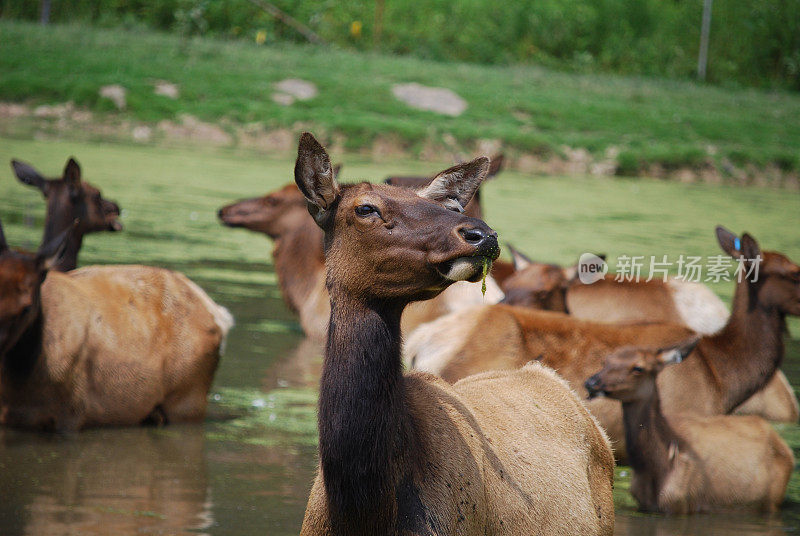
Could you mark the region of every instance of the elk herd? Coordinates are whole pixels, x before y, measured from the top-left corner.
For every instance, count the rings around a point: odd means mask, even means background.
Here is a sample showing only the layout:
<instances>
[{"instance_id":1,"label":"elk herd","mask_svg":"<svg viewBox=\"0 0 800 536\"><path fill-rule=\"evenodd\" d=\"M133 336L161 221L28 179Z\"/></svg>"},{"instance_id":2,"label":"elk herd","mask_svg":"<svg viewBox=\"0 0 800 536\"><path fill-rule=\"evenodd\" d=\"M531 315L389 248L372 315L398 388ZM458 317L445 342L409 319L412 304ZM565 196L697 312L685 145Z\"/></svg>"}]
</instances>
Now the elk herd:
<instances>
[{"instance_id":1,"label":"elk herd","mask_svg":"<svg viewBox=\"0 0 800 536\"><path fill-rule=\"evenodd\" d=\"M269 194L225 205L217 214L223 224L264 234L273 241L272 256L282 295L308 337L326 341L319 400L319 465L301 529L302 535L593 535L612 535L614 526L613 484L615 459L633 467L631 492L642 510L678 514L749 509L768 513L780 508L795 463L792 452L768 421L796 423L800 412L793 389L781 371L787 315L800 316L800 267L781 253L764 250L753 236L716 228L716 240L725 255L757 267L758 277L736 281L731 313L707 286L678 279L627 282L608 274L592 285L580 282L576 268L536 262L509 246L513 262L500 261L498 236L482 219L480 184L500 172L503 156L474 158L429 177L391 177L380 183L340 184L327 152L310 133L301 135L292 183ZM42 192L47 205L42 244L35 253L10 248L0 226L0 424L36 430L74 431L89 427L202 421L207 397L234 318L182 273L141 265L76 266L85 233L122 230L119 206L82 178L79 164L70 158L60 179L46 179L27 163L11 161L17 180Z\"/></svg>"}]
</instances>

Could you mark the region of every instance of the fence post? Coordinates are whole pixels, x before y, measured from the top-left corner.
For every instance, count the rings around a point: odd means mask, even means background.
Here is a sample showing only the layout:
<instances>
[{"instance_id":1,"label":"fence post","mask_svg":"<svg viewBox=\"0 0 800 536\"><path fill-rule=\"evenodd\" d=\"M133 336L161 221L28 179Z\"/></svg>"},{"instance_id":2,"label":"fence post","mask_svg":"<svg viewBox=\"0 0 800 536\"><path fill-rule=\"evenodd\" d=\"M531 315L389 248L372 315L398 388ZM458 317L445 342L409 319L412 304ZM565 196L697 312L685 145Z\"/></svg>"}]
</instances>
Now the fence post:
<instances>
[{"instance_id":1,"label":"fence post","mask_svg":"<svg viewBox=\"0 0 800 536\"><path fill-rule=\"evenodd\" d=\"M708 52L709 39L711 16L712 4L713 0L704 0L701 28L700 46L698 60L697 74L699 80L704 81L706 77L706 73Z\"/></svg>"}]
</instances>

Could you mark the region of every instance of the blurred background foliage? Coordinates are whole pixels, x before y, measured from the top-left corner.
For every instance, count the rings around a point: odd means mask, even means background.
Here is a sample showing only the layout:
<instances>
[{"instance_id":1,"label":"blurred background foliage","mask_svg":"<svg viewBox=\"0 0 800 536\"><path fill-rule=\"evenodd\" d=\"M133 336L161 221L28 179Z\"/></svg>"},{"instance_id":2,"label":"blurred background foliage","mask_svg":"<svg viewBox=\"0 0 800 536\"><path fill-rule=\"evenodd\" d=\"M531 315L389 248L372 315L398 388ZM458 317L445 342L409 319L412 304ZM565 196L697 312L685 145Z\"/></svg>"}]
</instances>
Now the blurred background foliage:
<instances>
[{"instance_id":1,"label":"blurred background foliage","mask_svg":"<svg viewBox=\"0 0 800 536\"><path fill-rule=\"evenodd\" d=\"M703 0L519 0L504 2L489 0L373 0L272 0L273 4L317 33L323 39L340 47L396 53L443 61L454 60L491 64L536 63L556 68L582 72L602 71L681 78L695 76ZM800 0L716 0L713 4L708 80L714 83L800 90ZM258 39L268 42L305 40L297 31L280 22L247 0L51 0L52 22L87 22L103 26L144 27L187 35L207 35L235 39ZM0 0L0 18L38 20L39 0Z\"/></svg>"}]
</instances>

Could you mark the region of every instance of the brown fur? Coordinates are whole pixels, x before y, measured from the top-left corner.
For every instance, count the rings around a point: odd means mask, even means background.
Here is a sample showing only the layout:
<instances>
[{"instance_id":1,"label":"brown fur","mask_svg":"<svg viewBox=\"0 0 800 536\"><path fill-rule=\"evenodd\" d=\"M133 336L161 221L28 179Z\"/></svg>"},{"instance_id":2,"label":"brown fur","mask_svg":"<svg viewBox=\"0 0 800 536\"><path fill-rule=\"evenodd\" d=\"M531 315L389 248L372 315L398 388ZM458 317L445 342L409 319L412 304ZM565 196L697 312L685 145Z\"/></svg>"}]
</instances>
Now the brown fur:
<instances>
[{"instance_id":1,"label":"brown fur","mask_svg":"<svg viewBox=\"0 0 800 536\"><path fill-rule=\"evenodd\" d=\"M677 514L748 509L771 512L779 509L794 466L793 452L765 420L752 416L720 416L702 417L686 413L676 413L667 417L661 412L656 378L666 364L681 361L696 343L696 339L675 347L662 350L626 347L609 356L602 370L587 380L586 385L590 395L603 394L622 402L626 437L631 464L634 470L631 491L643 510Z\"/></svg>"},{"instance_id":2,"label":"brown fur","mask_svg":"<svg viewBox=\"0 0 800 536\"><path fill-rule=\"evenodd\" d=\"M74 228L69 236L64 253L52 269L64 272L75 269L83 238L86 234L103 231L120 231L122 226L118 219L120 215L120 207L114 202L103 198L99 189L81 179L81 170L77 162L72 158L67 162L61 179L46 179L28 164L12 159L12 168L19 181L40 190L47 201L47 208L43 243L48 243L67 229Z\"/></svg>"},{"instance_id":3,"label":"brown fur","mask_svg":"<svg viewBox=\"0 0 800 536\"><path fill-rule=\"evenodd\" d=\"M311 338L325 339L330 311L330 302L325 283L325 261L322 232L308 213L305 200L296 185L290 184L262 197L243 200L219 209L219 217L227 226L240 227L268 235L275 242L272 255L282 294L289 308L298 314L303 331ZM477 287L467 292L466 301L462 300L465 284L461 283L445 291L435 299L411 304L403 314L403 331L408 334L418 326L461 307L463 303L474 304L478 298ZM494 281L488 281L487 303L493 303L503 297Z\"/></svg>"},{"instance_id":4,"label":"brown fur","mask_svg":"<svg viewBox=\"0 0 800 536\"><path fill-rule=\"evenodd\" d=\"M487 172L486 158L443 171L426 199L404 188L366 183L340 187L333 179L327 154L309 134L302 135L294 174L310 205L310 211L325 233L328 287L333 304L320 392L320 467L307 507L301 535L423 535L612 534L614 516L611 492L613 461L606 437L580 401L553 372L537 364L512 372L491 373L467 379L453 386L428 374L402 375L400 357L400 316L407 302L434 297L457 278L477 279L485 259L498 256L496 236L483 222L445 209L443 205L465 205Z\"/></svg>"},{"instance_id":5,"label":"brown fur","mask_svg":"<svg viewBox=\"0 0 800 536\"><path fill-rule=\"evenodd\" d=\"M220 350L232 320L228 312L211 301L196 285L177 272L141 266L88 267L65 274L47 271L49 264L42 252L38 257L6 251L0 254L0 288L4 288L0 324L0 423L23 428L68 431L94 426L197 421L204 418L207 394L220 356Z\"/></svg>"},{"instance_id":6,"label":"brown fur","mask_svg":"<svg viewBox=\"0 0 800 536\"><path fill-rule=\"evenodd\" d=\"M603 356L619 347L629 345L664 346L687 336L689 331L681 326L663 324L623 326L609 325L578 320L567 315L504 305L494 305L452 314L437 320L416 331L407 341L406 358L415 368L439 374L449 382L487 370L518 368L532 359L538 359L557 370L580 392L584 380L602 365ZM766 384L782 361L784 350L782 340L785 314L800 315L800 268L780 253L761 252L753 238L746 235L741 240L750 248L747 259L761 253L762 259L758 283L743 281L737 284L732 314L725 328L717 334L703 337L689 359L665 371L658 379L664 413L669 415L683 410L705 415L727 414ZM601 400L590 402L589 407L609 433L618 453L624 452L621 411L618 404Z\"/></svg>"},{"instance_id":7,"label":"brown fur","mask_svg":"<svg viewBox=\"0 0 800 536\"><path fill-rule=\"evenodd\" d=\"M627 281L617 281L615 277L609 276L589 285L579 282L576 267L565 268L555 265L535 262L511 248L514 258L516 271L503 282L502 287L505 294L504 303L567 313L576 318L600 322L621 324L647 322L681 324L701 334L710 335L720 330L728 319L728 312L721 300L703 284L672 279L665 281L660 279ZM772 421L796 423L800 417L800 406L794 391L782 371L777 370L765 386L735 409L735 413L758 415Z\"/></svg>"}]
</instances>

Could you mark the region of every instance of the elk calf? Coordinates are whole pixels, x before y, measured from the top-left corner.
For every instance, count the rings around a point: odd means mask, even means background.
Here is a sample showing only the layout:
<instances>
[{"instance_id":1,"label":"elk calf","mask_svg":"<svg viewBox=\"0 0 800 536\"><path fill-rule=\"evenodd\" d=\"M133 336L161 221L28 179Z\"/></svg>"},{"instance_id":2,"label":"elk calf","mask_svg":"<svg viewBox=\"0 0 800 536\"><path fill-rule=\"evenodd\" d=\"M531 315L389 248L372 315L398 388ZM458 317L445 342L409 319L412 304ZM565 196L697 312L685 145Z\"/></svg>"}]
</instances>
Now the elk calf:
<instances>
[{"instance_id":1,"label":"elk calf","mask_svg":"<svg viewBox=\"0 0 800 536\"><path fill-rule=\"evenodd\" d=\"M628 347L620 349L608 357L602 370L588 379L585 384L590 397L604 395L622 402L627 450L630 463L634 471L631 491L642 510L674 514L749 509L771 512L779 508L794 466L793 452L765 420L752 416L721 416L705 417L679 413L666 416L662 413L656 377L666 365L681 362L698 342L694 339L670 348L655 351L641 348Z\"/></svg>"},{"instance_id":2,"label":"elk calf","mask_svg":"<svg viewBox=\"0 0 800 536\"><path fill-rule=\"evenodd\" d=\"M487 173L489 159L483 158L445 170L420 192L394 186L363 183L340 186L333 177L327 153L309 133L301 136L295 172L296 182L306 198L311 215L324 232L328 290L331 298L330 324L320 389L319 416L319 470L310 495L301 532L302 536L431 535L612 535L614 522L612 494L613 458L605 435L578 398L553 371L534 363L518 371L486 374L464 380L453 386L429 374L402 373L400 317L407 303L436 296L455 281L479 281L486 265L499 255L496 235L483 221L460 214Z\"/></svg>"},{"instance_id":3,"label":"elk calf","mask_svg":"<svg viewBox=\"0 0 800 536\"><path fill-rule=\"evenodd\" d=\"M73 228L74 221L79 221L68 237L64 252L51 269L63 272L75 269L83 238L86 234L102 231L110 231L114 232L122 230L122 226L118 219L120 215L120 207L114 202L103 198L99 189L81 179L81 170L75 158L70 158L60 179L47 180L30 165L13 159L11 163L14 172L21 183L40 189L47 202L47 207L43 243L47 243L68 229Z\"/></svg>"},{"instance_id":4,"label":"elk calf","mask_svg":"<svg viewBox=\"0 0 800 536\"><path fill-rule=\"evenodd\" d=\"M67 231L42 246L36 256L10 251L0 230L0 424L31 429L70 431L94 426L197 421L204 417L207 396L227 333L234 321L226 309L214 303L200 288L180 273L142 266L88 267L65 274L50 270L65 247Z\"/></svg>"}]
</instances>

